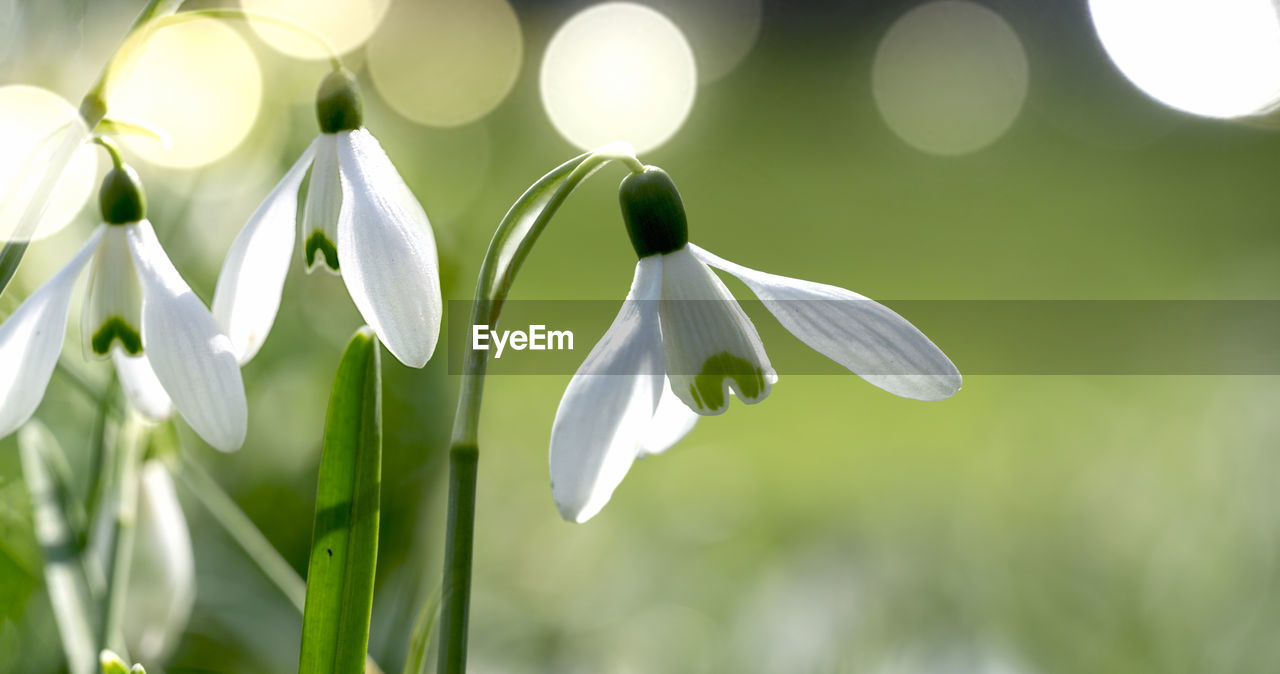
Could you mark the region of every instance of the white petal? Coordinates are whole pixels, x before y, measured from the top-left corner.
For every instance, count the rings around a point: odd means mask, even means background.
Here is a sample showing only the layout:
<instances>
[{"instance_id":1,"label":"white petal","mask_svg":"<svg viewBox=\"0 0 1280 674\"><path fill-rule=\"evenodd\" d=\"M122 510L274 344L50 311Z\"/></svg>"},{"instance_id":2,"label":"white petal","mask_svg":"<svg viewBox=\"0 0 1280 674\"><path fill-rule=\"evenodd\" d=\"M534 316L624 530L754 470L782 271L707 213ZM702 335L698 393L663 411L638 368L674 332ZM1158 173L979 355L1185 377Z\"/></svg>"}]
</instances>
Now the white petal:
<instances>
[{"instance_id":1,"label":"white petal","mask_svg":"<svg viewBox=\"0 0 1280 674\"><path fill-rule=\"evenodd\" d=\"M247 428L247 407L240 371L230 339L222 333L212 315L179 274L157 240L149 222L145 221L128 227L129 243L144 291L142 329L144 349L158 378L172 399L178 411L197 434L217 449L230 451L242 446Z\"/></svg>"},{"instance_id":2,"label":"white petal","mask_svg":"<svg viewBox=\"0 0 1280 674\"><path fill-rule=\"evenodd\" d=\"M300 227L304 250L304 264L308 273L320 268L336 273L342 262L336 251L337 239L337 228L344 199L340 176L340 166L338 156L338 135L322 133L315 142L315 159L312 163L303 215Z\"/></svg>"},{"instance_id":3,"label":"white petal","mask_svg":"<svg viewBox=\"0 0 1280 674\"><path fill-rule=\"evenodd\" d=\"M154 421L161 421L170 418L174 411L173 402L156 375L145 352L136 357L130 356L120 348L114 348L111 354L118 373L121 386L128 399L141 414Z\"/></svg>"},{"instance_id":4,"label":"white petal","mask_svg":"<svg viewBox=\"0 0 1280 674\"><path fill-rule=\"evenodd\" d=\"M640 457L664 452L684 438L695 426L700 416L686 405L673 392L669 378L663 377L664 388L652 418L641 442Z\"/></svg>"},{"instance_id":5,"label":"white petal","mask_svg":"<svg viewBox=\"0 0 1280 674\"><path fill-rule=\"evenodd\" d=\"M660 289L662 260L656 255L639 260L630 292L616 319L573 376L559 405L553 425L550 444L550 470L553 496L561 515L568 520L585 523L605 505L638 454L640 442L654 414L662 386L663 359L656 304Z\"/></svg>"},{"instance_id":6,"label":"white petal","mask_svg":"<svg viewBox=\"0 0 1280 674\"><path fill-rule=\"evenodd\" d=\"M140 471L136 535L125 603L124 635L133 660L149 663L162 662L171 653L189 620L195 599L195 568L191 537L168 470L160 461L148 461Z\"/></svg>"},{"instance_id":7,"label":"white petal","mask_svg":"<svg viewBox=\"0 0 1280 674\"><path fill-rule=\"evenodd\" d=\"M788 330L806 344L877 386L896 395L919 400L940 400L952 396L962 385L961 375L946 355L912 324L890 309L861 295L838 287L765 273L730 262L691 244L690 248L698 258L741 279Z\"/></svg>"},{"instance_id":8,"label":"white petal","mask_svg":"<svg viewBox=\"0 0 1280 674\"><path fill-rule=\"evenodd\" d=\"M312 143L254 213L238 235L228 252L218 279L212 303L212 311L218 323L231 339L239 362L248 362L258 352L272 327L278 311L295 241L298 193L300 184L314 156L317 140Z\"/></svg>"},{"instance_id":9,"label":"white petal","mask_svg":"<svg viewBox=\"0 0 1280 674\"><path fill-rule=\"evenodd\" d=\"M142 293L131 257L124 228L110 225L104 232L90 268L89 282L82 308L81 330L83 351L86 359L107 358L113 343L140 353L141 347L140 334ZM106 343L93 344L100 339Z\"/></svg>"},{"instance_id":10,"label":"white petal","mask_svg":"<svg viewBox=\"0 0 1280 674\"><path fill-rule=\"evenodd\" d=\"M694 257L686 248L664 255L662 295L659 309L668 374L673 392L689 407L699 414L710 415L721 413L727 409L730 386L745 403L755 403L766 398L777 377L766 355L755 327L720 279L703 263Z\"/></svg>"},{"instance_id":11,"label":"white petal","mask_svg":"<svg viewBox=\"0 0 1280 674\"><path fill-rule=\"evenodd\" d=\"M423 367L434 352L441 323L442 305L436 245L427 216L376 140L364 129L337 134L342 174L343 203L338 229L338 249L342 273L351 297L364 318L395 357L410 367Z\"/></svg>"},{"instance_id":12,"label":"white petal","mask_svg":"<svg viewBox=\"0 0 1280 674\"><path fill-rule=\"evenodd\" d=\"M77 278L92 256L101 238L103 228L99 227L66 266L24 301L0 327L0 400L0 437L7 436L28 420L39 405L50 380L63 344L70 300Z\"/></svg>"}]
</instances>

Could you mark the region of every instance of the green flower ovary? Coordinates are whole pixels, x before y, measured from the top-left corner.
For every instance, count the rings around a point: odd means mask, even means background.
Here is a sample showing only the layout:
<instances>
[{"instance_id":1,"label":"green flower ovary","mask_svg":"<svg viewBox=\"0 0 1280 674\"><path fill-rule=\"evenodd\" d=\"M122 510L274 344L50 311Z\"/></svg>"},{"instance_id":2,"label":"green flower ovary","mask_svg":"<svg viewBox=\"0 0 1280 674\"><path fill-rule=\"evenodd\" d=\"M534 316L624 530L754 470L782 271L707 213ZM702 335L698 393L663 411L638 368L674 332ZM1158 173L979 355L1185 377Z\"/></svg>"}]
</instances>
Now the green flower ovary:
<instances>
[{"instance_id":1,"label":"green flower ovary","mask_svg":"<svg viewBox=\"0 0 1280 674\"><path fill-rule=\"evenodd\" d=\"M333 134L360 128L363 123L363 106L358 84L353 74L345 69L332 71L322 82L317 93L316 102L317 119L322 132Z\"/></svg>"},{"instance_id":2,"label":"green flower ovary","mask_svg":"<svg viewBox=\"0 0 1280 674\"><path fill-rule=\"evenodd\" d=\"M118 340L125 351L132 356L136 356L142 353L143 347L139 332L124 319L118 316L110 316L92 336L91 341L91 347L96 355L107 355L113 342Z\"/></svg>"},{"instance_id":3,"label":"green flower ovary","mask_svg":"<svg viewBox=\"0 0 1280 674\"><path fill-rule=\"evenodd\" d=\"M102 217L106 223L115 225L133 224L146 218L146 198L138 176L131 167L122 166L108 171L100 188L99 200Z\"/></svg>"},{"instance_id":4,"label":"green flower ovary","mask_svg":"<svg viewBox=\"0 0 1280 674\"><path fill-rule=\"evenodd\" d=\"M672 253L683 248L688 242L687 221L681 197L669 175L659 167L647 166L642 173L632 173L623 180L619 188L619 199L625 223L634 248L638 257L643 258L651 255Z\"/></svg>"},{"instance_id":5,"label":"green flower ovary","mask_svg":"<svg viewBox=\"0 0 1280 674\"><path fill-rule=\"evenodd\" d=\"M729 378L734 383L739 395L748 400L758 399L765 389L765 378L763 369L744 358L723 351L710 357L706 360L700 373L694 377L690 390L691 397L697 402L700 409L719 410L725 407L724 389L722 382Z\"/></svg>"}]
</instances>

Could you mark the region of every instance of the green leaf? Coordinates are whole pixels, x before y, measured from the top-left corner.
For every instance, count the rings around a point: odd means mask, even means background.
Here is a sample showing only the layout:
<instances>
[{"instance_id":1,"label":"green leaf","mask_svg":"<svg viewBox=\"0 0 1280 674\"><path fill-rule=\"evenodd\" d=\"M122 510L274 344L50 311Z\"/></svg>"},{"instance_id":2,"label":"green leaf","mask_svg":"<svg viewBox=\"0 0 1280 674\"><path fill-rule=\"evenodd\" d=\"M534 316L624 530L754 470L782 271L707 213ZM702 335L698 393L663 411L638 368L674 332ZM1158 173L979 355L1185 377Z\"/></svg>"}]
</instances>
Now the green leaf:
<instances>
[{"instance_id":1,"label":"green leaf","mask_svg":"<svg viewBox=\"0 0 1280 674\"><path fill-rule=\"evenodd\" d=\"M2 293L16 273L21 261L25 254L28 245L27 241L8 241L0 251L0 293Z\"/></svg>"},{"instance_id":2,"label":"green leaf","mask_svg":"<svg viewBox=\"0 0 1280 674\"><path fill-rule=\"evenodd\" d=\"M426 662L430 643L433 636L438 619L442 593L442 586L438 586L429 596L422 606L414 624L407 657L403 670L403 674L422 674Z\"/></svg>"},{"instance_id":3,"label":"green leaf","mask_svg":"<svg viewBox=\"0 0 1280 674\"><path fill-rule=\"evenodd\" d=\"M90 674L97 666L97 653L91 625L90 594L76 542L76 535L64 507L56 474L48 458L62 454L49 430L38 422L33 421L24 426L19 435L19 449L26 483L31 494L36 535L44 557L44 578L71 674Z\"/></svg>"},{"instance_id":4,"label":"green leaf","mask_svg":"<svg viewBox=\"0 0 1280 674\"><path fill-rule=\"evenodd\" d=\"M162 129L150 126L142 122L133 121L115 118L105 118L99 122L95 128L96 134L102 136L115 136L132 135L146 137L159 142L164 149L169 149L173 143L170 135Z\"/></svg>"},{"instance_id":5,"label":"green leaf","mask_svg":"<svg viewBox=\"0 0 1280 674\"><path fill-rule=\"evenodd\" d=\"M0 622L9 619L18 620L32 592L39 586L40 578L41 556L32 526L30 500L25 485L19 480L9 478L17 475L17 451L0 450Z\"/></svg>"},{"instance_id":6,"label":"green leaf","mask_svg":"<svg viewBox=\"0 0 1280 674\"><path fill-rule=\"evenodd\" d=\"M317 488L317 498L310 560L308 569L299 670L300 674L330 673L359 674L364 671L373 598L379 517L381 454L381 392L380 357L377 339L369 328L363 328L356 333L341 359L331 392Z\"/></svg>"}]
</instances>

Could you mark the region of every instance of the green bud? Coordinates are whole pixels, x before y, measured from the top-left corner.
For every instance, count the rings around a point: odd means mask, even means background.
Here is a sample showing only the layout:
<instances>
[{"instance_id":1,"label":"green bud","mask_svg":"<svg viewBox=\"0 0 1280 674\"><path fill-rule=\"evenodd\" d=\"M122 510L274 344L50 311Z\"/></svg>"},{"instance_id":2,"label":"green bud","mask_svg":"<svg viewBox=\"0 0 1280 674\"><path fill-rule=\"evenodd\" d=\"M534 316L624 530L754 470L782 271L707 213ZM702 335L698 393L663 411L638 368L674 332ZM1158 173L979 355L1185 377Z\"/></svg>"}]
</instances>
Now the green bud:
<instances>
[{"instance_id":1,"label":"green bud","mask_svg":"<svg viewBox=\"0 0 1280 674\"><path fill-rule=\"evenodd\" d=\"M323 80L317 93L316 102L317 118L322 132L331 134L360 128L363 124L363 107L359 87L355 77L349 70L343 68L332 72Z\"/></svg>"},{"instance_id":2,"label":"green bud","mask_svg":"<svg viewBox=\"0 0 1280 674\"><path fill-rule=\"evenodd\" d=\"M669 175L663 169L647 165L643 172L629 174L622 182L619 189L619 196L623 217L636 254L640 259L655 254L666 254L682 249L688 243L687 220L680 195Z\"/></svg>"},{"instance_id":3,"label":"green bud","mask_svg":"<svg viewBox=\"0 0 1280 674\"><path fill-rule=\"evenodd\" d=\"M142 664L138 663L133 665L133 667L129 669L129 674L146 674L146 671Z\"/></svg>"},{"instance_id":4,"label":"green bud","mask_svg":"<svg viewBox=\"0 0 1280 674\"><path fill-rule=\"evenodd\" d=\"M135 171L126 164L112 169L106 174L99 193L100 208L104 221L109 224L120 225L135 223L146 217L146 199L141 183Z\"/></svg>"},{"instance_id":5,"label":"green bud","mask_svg":"<svg viewBox=\"0 0 1280 674\"><path fill-rule=\"evenodd\" d=\"M110 650L105 649L100 652L99 661L103 674L129 674L128 670L128 666L117 654Z\"/></svg>"}]
</instances>

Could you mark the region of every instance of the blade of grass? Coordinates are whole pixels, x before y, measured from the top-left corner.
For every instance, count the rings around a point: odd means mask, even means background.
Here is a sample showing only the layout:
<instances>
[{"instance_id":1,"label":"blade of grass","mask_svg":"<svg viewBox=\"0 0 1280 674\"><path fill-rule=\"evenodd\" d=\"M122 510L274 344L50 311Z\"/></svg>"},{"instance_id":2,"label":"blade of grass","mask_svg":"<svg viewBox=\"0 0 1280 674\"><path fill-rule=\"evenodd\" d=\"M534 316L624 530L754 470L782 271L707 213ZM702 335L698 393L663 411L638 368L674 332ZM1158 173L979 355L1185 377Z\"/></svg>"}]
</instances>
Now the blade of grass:
<instances>
[{"instance_id":1,"label":"blade of grass","mask_svg":"<svg viewBox=\"0 0 1280 674\"><path fill-rule=\"evenodd\" d=\"M437 625L442 594L442 587L437 587L428 597L424 603L415 621L411 638L407 657L402 674L422 674L427 660L429 646Z\"/></svg>"},{"instance_id":2,"label":"blade of grass","mask_svg":"<svg viewBox=\"0 0 1280 674\"><path fill-rule=\"evenodd\" d=\"M381 383L379 346L373 332L365 327L355 334L341 359L331 392L319 473L311 555L308 569L299 670L300 674L358 674L364 670L375 577L379 516L381 451Z\"/></svg>"},{"instance_id":3,"label":"blade of grass","mask_svg":"<svg viewBox=\"0 0 1280 674\"><path fill-rule=\"evenodd\" d=\"M36 535L43 556L45 582L68 665L71 674L91 674L97 663L97 650L93 633L90 595L74 532L59 496L59 489L54 472L50 469L47 457L60 451L51 433L41 423L33 421L24 426L19 435L19 450L26 484L31 494Z\"/></svg>"}]
</instances>

